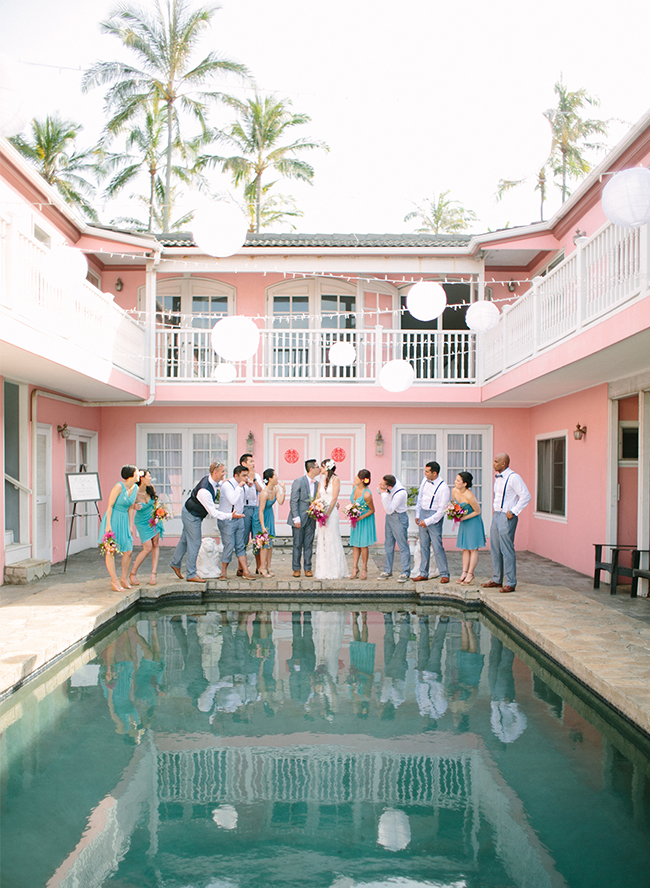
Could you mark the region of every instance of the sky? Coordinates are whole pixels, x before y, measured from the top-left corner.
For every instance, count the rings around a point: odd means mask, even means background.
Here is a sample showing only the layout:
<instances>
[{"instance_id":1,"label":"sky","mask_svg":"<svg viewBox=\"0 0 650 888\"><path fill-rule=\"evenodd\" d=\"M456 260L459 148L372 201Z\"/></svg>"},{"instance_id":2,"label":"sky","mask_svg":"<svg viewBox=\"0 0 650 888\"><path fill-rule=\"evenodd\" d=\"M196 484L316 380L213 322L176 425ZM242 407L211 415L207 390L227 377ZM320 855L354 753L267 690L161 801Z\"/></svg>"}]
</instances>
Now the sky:
<instances>
[{"instance_id":1,"label":"sky","mask_svg":"<svg viewBox=\"0 0 650 888\"><path fill-rule=\"evenodd\" d=\"M607 143L612 148L650 107L647 73L647 39L650 10L646 0L620 0L616 3L547 0L544 4L497 0L491 4L470 0L456 4L434 0L327 0L222 0L203 50L214 49L249 66L260 92L291 100L295 109L312 117L301 135L328 143L330 150L305 155L316 171L313 186L286 180L277 189L294 196L304 216L295 223L302 232L409 232L417 225L403 219L418 204L444 190L478 215L473 232L538 221L539 201L533 180L550 144L550 131L541 113L554 105L553 84L562 76L569 89L585 88L601 102L589 114L612 121ZM119 4L114 0L0 0L0 52L15 58L30 119L57 112L85 126L79 143L90 146L100 135L104 121L102 88L81 95L81 73L96 61L128 57L116 39L100 32L99 23ZM527 177L526 182L498 203L494 198L499 179ZM545 213L547 219L559 205L559 191L552 187ZM225 80L221 87L243 98L252 92ZM106 211L110 216L129 211L127 198ZM214 188L229 188L226 178L215 178Z\"/></svg>"}]
</instances>

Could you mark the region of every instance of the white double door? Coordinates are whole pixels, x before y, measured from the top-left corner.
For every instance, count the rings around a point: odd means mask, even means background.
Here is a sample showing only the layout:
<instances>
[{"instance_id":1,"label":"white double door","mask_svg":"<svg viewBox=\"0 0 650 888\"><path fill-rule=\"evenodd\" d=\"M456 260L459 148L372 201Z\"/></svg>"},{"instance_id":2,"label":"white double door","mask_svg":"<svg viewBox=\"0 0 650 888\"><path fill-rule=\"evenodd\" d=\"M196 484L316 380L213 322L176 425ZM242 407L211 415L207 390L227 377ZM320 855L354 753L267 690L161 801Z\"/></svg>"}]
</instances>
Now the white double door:
<instances>
[{"instance_id":1,"label":"white double door","mask_svg":"<svg viewBox=\"0 0 650 888\"><path fill-rule=\"evenodd\" d=\"M265 453L264 466L274 468L282 482L286 484L286 497L284 505L276 507L276 535L291 535L291 529L287 523L291 488L292 483L305 473L305 460L314 458L319 462L330 457L336 464L336 473L342 482L339 500L341 507L348 500L354 485L354 478L359 469L365 468L365 425L333 424L314 424L310 425L282 424L265 426ZM342 533L347 533L348 527L341 510Z\"/></svg>"}]
</instances>

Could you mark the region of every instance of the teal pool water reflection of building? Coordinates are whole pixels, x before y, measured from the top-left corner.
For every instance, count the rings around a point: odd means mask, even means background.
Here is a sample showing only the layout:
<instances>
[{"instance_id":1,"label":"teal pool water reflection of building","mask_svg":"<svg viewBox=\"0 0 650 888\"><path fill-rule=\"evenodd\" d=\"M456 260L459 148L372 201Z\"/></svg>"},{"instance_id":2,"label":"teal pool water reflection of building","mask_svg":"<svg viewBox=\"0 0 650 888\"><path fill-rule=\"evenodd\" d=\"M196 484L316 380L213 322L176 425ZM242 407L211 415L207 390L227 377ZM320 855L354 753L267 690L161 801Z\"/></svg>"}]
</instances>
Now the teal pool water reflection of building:
<instances>
[{"instance_id":1,"label":"teal pool water reflection of building","mask_svg":"<svg viewBox=\"0 0 650 888\"><path fill-rule=\"evenodd\" d=\"M2 709L2 812L0 884L14 887L268 888L311 885L325 888L454 886L544 888L650 885L650 766L643 740L595 711L527 657L499 630L492 631L477 614L430 609L426 612L349 612L341 609L285 612L199 610L190 614L139 614L74 660L13 697Z\"/></svg>"}]
</instances>

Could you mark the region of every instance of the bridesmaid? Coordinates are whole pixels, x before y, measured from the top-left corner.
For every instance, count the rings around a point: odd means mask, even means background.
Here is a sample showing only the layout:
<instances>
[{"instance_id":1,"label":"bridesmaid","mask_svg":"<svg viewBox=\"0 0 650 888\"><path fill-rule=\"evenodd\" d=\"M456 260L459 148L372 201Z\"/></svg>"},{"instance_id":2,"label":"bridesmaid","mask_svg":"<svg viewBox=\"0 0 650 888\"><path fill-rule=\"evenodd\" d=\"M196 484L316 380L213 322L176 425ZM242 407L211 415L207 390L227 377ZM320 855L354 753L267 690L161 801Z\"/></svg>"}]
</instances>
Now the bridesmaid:
<instances>
[{"instance_id":1,"label":"bridesmaid","mask_svg":"<svg viewBox=\"0 0 650 888\"><path fill-rule=\"evenodd\" d=\"M153 486L150 470L140 470L140 479L134 507L134 524L142 543L142 550L136 557L129 579L132 586L138 586L137 573L138 569L148 555L151 554L151 563L152 571L149 585L156 585L157 579L157 568L160 551L160 543L164 535L163 523L159 522L153 527L149 523L158 504L158 496Z\"/></svg>"},{"instance_id":2,"label":"bridesmaid","mask_svg":"<svg viewBox=\"0 0 650 888\"><path fill-rule=\"evenodd\" d=\"M135 465L126 465L121 470L122 481L118 482L111 490L105 515L102 519L100 526L98 541L101 545L104 535L111 530L115 535L118 547L122 553L121 572L121 577L118 581L115 568L115 555L108 552L105 557L105 563L111 579L111 587L114 591L119 592L132 587L127 578L131 562L133 546L133 539L131 531L131 521L132 509L138 490L139 471Z\"/></svg>"},{"instance_id":3,"label":"bridesmaid","mask_svg":"<svg viewBox=\"0 0 650 888\"><path fill-rule=\"evenodd\" d=\"M360 507L361 514L355 526L351 529L350 538L350 544L353 548L353 566L350 578L357 579L359 558L361 555L362 567L359 579L363 580L367 579L367 570L369 547L377 541L374 514L375 510L372 495L369 487L371 479L371 474L369 470L363 469L357 473L354 480L355 486L349 499Z\"/></svg>"},{"instance_id":4,"label":"bridesmaid","mask_svg":"<svg viewBox=\"0 0 650 888\"><path fill-rule=\"evenodd\" d=\"M285 487L279 482L277 474L274 469L270 468L263 471L263 488L259 496L258 511L253 514L252 534L253 538L258 534L267 531L271 536L275 536L275 525L273 507L276 501L282 506L285 499ZM275 575L270 572L273 543L271 539L260 551L261 558L259 572L263 576L269 578Z\"/></svg>"},{"instance_id":5,"label":"bridesmaid","mask_svg":"<svg viewBox=\"0 0 650 888\"><path fill-rule=\"evenodd\" d=\"M452 492L452 499L465 507L466 514L461 518L457 539L457 548L462 549L462 558L463 570L459 582L464 585L469 585L473 579L479 556L478 549L485 546L486 541L480 506L471 490L473 479L472 473L463 471L457 474Z\"/></svg>"}]
</instances>

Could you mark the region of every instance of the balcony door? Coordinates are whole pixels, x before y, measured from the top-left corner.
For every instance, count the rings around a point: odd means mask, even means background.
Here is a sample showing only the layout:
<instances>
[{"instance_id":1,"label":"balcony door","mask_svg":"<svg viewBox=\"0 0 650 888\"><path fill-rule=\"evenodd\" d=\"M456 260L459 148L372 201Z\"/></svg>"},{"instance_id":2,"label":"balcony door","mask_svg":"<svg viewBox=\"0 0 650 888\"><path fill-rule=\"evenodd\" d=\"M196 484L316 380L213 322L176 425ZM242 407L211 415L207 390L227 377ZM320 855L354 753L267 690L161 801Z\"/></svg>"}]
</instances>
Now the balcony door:
<instances>
[{"instance_id":1,"label":"balcony door","mask_svg":"<svg viewBox=\"0 0 650 888\"><path fill-rule=\"evenodd\" d=\"M265 464L275 468L282 482L286 484L287 497L283 506L277 507L276 528L278 535L291 535L291 529L287 523L291 485L305 473L304 462L313 457L320 462L328 457L335 461L341 484L340 502L342 506L349 498L356 472L365 466L365 426L359 425L314 424L306 426L302 425L283 424L265 427ZM348 525L340 511L343 532L348 533Z\"/></svg>"}]
</instances>

